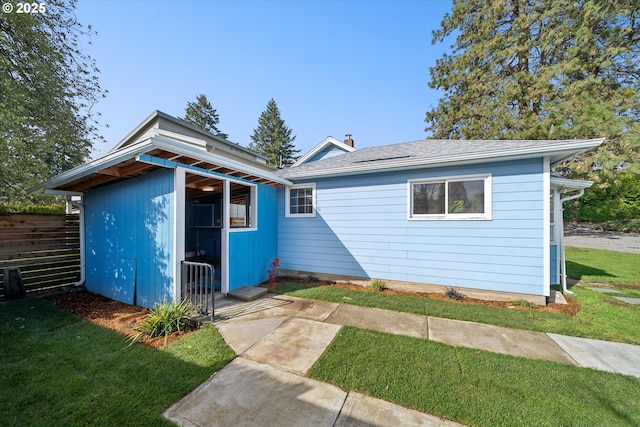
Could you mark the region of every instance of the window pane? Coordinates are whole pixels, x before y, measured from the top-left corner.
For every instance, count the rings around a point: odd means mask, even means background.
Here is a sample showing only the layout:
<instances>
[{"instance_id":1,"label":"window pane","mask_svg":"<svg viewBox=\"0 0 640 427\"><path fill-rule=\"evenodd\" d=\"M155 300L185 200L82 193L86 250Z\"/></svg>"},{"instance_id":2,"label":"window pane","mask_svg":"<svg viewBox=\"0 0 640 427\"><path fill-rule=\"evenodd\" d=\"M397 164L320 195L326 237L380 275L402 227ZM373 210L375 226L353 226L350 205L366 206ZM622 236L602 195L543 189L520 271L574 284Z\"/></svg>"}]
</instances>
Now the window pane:
<instances>
[{"instance_id":1,"label":"window pane","mask_svg":"<svg viewBox=\"0 0 640 427\"><path fill-rule=\"evenodd\" d=\"M313 188L308 187L306 188L300 188L290 189L289 199L290 203L290 214L313 214Z\"/></svg>"},{"instance_id":2,"label":"window pane","mask_svg":"<svg viewBox=\"0 0 640 427\"><path fill-rule=\"evenodd\" d=\"M230 227L250 227L251 225L252 218L250 218L251 187L246 186L239 184L233 184L231 190L229 210L230 222Z\"/></svg>"},{"instance_id":3,"label":"window pane","mask_svg":"<svg viewBox=\"0 0 640 427\"><path fill-rule=\"evenodd\" d=\"M431 183L427 184L413 184L413 214L445 214L445 200L444 183Z\"/></svg>"},{"instance_id":4,"label":"window pane","mask_svg":"<svg viewBox=\"0 0 640 427\"><path fill-rule=\"evenodd\" d=\"M467 181L449 182L448 195L448 213L484 213L484 180L475 180L473 181Z\"/></svg>"}]
</instances>

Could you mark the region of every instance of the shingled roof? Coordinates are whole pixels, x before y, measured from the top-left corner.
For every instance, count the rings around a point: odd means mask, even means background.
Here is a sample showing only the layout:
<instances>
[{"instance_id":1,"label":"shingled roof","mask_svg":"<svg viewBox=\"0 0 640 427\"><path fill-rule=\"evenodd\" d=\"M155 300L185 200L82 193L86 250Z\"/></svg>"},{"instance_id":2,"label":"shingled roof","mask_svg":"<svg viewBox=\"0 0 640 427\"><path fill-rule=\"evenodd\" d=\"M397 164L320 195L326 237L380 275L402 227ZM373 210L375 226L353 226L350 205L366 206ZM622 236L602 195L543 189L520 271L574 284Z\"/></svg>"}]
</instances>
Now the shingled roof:
<instances>
[{"instance_id":1,"label":"shingled roof","mask_svg":"<svg viewBox=\"0 0 640 427\"><path fill-rule=\"evenodd\" d=\"M599 139L569 140L423 140L383 146L365 148L333 157L283 169L276 173L282 177L289 179L366 173L370 172L480 163L490 161L512 160L536 157L549 157L552 165L600 145L605 139Z\"/></svg>"}]
</instances>

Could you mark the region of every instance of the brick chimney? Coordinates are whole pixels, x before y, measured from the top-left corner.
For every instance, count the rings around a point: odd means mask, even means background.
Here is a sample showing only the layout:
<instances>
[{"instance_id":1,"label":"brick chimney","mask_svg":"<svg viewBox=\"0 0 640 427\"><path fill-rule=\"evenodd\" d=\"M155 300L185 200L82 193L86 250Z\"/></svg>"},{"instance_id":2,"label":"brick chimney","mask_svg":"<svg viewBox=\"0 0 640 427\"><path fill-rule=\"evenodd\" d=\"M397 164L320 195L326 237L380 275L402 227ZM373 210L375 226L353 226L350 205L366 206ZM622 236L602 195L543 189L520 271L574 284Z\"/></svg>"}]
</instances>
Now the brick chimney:
<instances>
[{"instance_id":1,"label":"brick chimney","mask_svg":"<svg viewBox=\"0 0 640 427\"><path fill-rule=\"evenodd\" d=\"M349 134L346 134L346 139L344 141L345 144L351 147L354 147L354 140L350 137L353 135Z\"/></svg>"}]
</instances>

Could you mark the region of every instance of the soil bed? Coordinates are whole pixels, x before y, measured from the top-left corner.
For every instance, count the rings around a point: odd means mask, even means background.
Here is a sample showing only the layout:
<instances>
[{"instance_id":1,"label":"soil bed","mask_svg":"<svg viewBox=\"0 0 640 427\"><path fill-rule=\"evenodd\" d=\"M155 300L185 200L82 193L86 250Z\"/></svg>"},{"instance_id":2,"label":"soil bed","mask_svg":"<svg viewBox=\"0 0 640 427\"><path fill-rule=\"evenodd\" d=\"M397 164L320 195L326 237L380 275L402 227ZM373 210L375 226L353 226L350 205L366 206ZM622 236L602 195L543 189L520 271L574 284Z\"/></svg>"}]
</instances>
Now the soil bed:
<instances>
[{"instance_id":1,"label":"soil bed","mask_svg":"<svg viewBox=\"0 0 640 427\"><path fill-rule=\"evenodd\" d=\"M147 316L151 312L148 309L123 303L95 294L84 291L52 295L47 297L59 307L87 320L122 334L127 337L135 333L138 326ZM402 295L417 298L425 298L436 299L458 304L479 304L487 306L509 308L517 310L542 311L566 314L573 316L578 312L579 306L574 298L566 296L567 305L550 303L545 307L520 306L515 302L503 302L464 298L460 300L452 300L443 293L430 293L408 292L384 289L382 294ZM363 292L375 292L369 288L351 284L336 284L317 282L312 285L321 286L333 286L337 288ZM164 336L153 338L144 336L138 341L143 344L155 348L164 347L165 341ZM269 289L273 289L285 283L284 280L262 283L260 286ZM167 344L175 341L188 332L175 332L168 337Z\"/></svg>"},{"instance_id":2,"label":"soil bed","mask_svg":"<svg viewBox=\"0 0 640 427\"><path fill-rule=\"evenodd\" d=\"M417 298L424 298L435 299L458 304L472 304L531 311L548 312L559 313L574 316L579 311L579 307L575 299L569 296L565 296L567 304L550 303L545 306L526 306L520 305L516 302L490 301L465 297L459 300L454 300L448 297L443 293L429 293L400 291L389 289L385 289L379 292L384 294L401 295ZM316 282L308 284L311 286L332 286L336 288L345 289L362 292L376 292L369 288L358 285L341 283ZM285 284L284 280L268 282L259 285L268 289L273 289Z\"/></svg>"},{"instance_id":3,"label":"soil bed","mask_svg":"<svg viewBox=\"0 0 640 427\"><path fill-rule=\"evenodd\" d=\"M146 318L151 311L143 307L126 304L95 294L84 291L52 295L48 297L57 306L89 321L120 333L127 337L135 333L138 325ZM164 346L165 342L164 336L153 338L144 335L137 341L150 347L157 348ZM176 341L186 332L176 332L168 336L167 344Z\"/></svg>"}]
</instances>

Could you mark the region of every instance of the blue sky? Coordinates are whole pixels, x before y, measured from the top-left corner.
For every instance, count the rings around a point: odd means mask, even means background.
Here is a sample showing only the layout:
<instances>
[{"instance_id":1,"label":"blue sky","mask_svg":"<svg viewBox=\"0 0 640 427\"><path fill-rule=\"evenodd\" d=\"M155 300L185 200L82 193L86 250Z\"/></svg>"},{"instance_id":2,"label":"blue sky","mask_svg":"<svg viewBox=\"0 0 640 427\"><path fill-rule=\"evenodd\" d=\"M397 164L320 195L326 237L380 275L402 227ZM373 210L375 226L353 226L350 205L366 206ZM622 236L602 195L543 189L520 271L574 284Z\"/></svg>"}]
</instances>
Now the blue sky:
<instances>
[{"instance_id":1,"label":"blue sky","mask_svg":"<svg viewBox=\"0 0 640 427\"><path fill-rule=\"evenodd\" d=\"M178 117L183 116L186 103L205 93L220 116L219 129L235 142L247 147L260 115L270 98L274 98L288 127L292 128L296 146L303 154L329 135L341 140L347 132L352 134L357 148L410 141L426 137L424 115L429 107L437 105L440 93L428 87L429 69L449 48L449 44L431 45L432 34L451 7L451 0L359 1L92 1L80 0L76 10L77 20L99 32L82 49L97 61L101 85L110 93L95 108L102 113L102 123L110 125L99 130L108 142L96 144L93 157L100 157L156 109Z\"/></svg>"}]
</instances>

